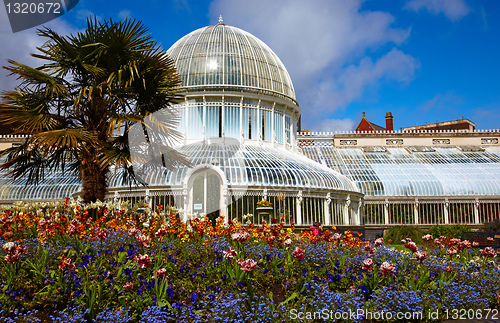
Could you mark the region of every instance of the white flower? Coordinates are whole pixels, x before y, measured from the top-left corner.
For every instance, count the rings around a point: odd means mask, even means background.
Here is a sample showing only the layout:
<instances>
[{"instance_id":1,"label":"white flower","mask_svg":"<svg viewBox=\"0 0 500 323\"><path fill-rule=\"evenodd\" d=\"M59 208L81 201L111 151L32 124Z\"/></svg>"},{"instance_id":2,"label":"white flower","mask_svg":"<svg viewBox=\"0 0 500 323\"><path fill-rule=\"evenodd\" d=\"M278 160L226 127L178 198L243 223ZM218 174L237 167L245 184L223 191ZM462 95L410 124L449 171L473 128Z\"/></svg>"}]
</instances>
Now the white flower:
<instances>
[{"instance_id":1,"label":"white flower","mask_svg":"<svg viewBox=\"0 0 500 323\"><path fill-rule=\"evenodd\" d=\"M2 249L6 250L5 251L9 252L15 248L15 243L13 242L7 242L2 245Z\"/></svg>"}]
</instances>

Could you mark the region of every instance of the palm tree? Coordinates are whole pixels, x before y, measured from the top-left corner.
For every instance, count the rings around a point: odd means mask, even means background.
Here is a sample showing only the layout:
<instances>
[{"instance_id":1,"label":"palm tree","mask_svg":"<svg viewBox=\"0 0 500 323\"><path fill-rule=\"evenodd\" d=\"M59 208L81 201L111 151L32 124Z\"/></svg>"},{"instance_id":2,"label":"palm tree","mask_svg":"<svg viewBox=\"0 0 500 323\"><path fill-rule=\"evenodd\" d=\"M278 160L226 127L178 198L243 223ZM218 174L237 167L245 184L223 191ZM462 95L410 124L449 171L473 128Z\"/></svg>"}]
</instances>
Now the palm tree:
<instances>
[{"instance_id":1,"label":"palm tree","mask_svg":"<svg viewBox=\"0 0 500 323\"><path fill-rule=\"evenodd\" d=\"M105 21L100 23L95 19L87 19L87 29L74 36L62 36L48 28L38 29L38 35L48 40L33 56L45 61L44 65L34 68L9 60L10 66L5 67L22 82L15 90L3 93L0 102L0 122L15 125L18 132L31 135L23 145L5 150L0 154L7 156L7 161L0 167L10 170L10 175L15 178L27 175L30 183L36 183L43 179L45 172L61 169L68 172L77 172L82 180L82 197L85 202L104 200L109 172L121 169L127 174L126 178L141 182L132 165L129 137L131 126L139 124L146 145L140 145L142 163L148 165L158 161L164 166L172 168L176 163L187 163L183 156L177 153L166 144L179 139L179 134L174 130L178 120L172 104L179 102L181 97L181 80L175 69L174 63L149 35L146 27L140 22L128 19L122 22Z\"/></svg>"}]
</instances>

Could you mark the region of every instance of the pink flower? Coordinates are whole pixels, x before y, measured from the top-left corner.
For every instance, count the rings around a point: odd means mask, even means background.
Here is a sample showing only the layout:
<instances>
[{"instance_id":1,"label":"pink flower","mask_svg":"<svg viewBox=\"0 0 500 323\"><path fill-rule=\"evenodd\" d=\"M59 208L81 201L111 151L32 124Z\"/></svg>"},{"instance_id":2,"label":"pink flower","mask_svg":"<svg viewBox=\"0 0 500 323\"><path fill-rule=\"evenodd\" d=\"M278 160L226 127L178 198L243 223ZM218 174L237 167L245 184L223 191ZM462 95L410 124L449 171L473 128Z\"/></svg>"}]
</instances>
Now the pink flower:
<instances>
[{"instance_id":1,"label":"pink flower","mask_svg":"<svg viewBox=\"0 0 500 323\"><path fill-rule=\"evenodd\" d=\"M9 227L13 222L14 224L14 219L10 218L8 215L4 215L1 219L0 217L0 226Z\"/></svg>"},{"instance_id":2,"label":"pink flower","mask_svg":"<svg viewBox=\"0 0 500 323\"><path fill-rule=\"evenodd\" d=\"M224 259L228 260L232 260L237 254L236 250L230 247L229 248L228 250L223 252L224 254Z\"/></svg>"},{"instance_id":3,"label":"pink flower","mask_svg":"<svg viewBox=\"0 0 500 323\"><path fill-rule=\"evenodd\" d=\"M167 271L166 269L162 267L163 268L158 269L156 273L158 278L160 278L164 276L165 274L166 276Z\"/></svg>"},{"instance_id":4,"label":"pink flower","mask_svg":"<svg viewBox=\"0 0 500 323\"><path fill-rule=\"evenodd\" d=\"M373 260L370 258L368 258L363 261L363 265L362 269L365 270L371 270L371 269L373 266Z\"/></svg>"},{"instance_id":5,"label":"pink flower","mask_svg":"<svg viewBox=\"0 0 500 323\"><path fill-rule=\"evenodd\" d=\"M273 235L272 235L268 237L267 240L268 244L272 245L276 239L277 238Z\"/></svg>"},{"instance_id":6,"label":"pink flower","mask_svg":"<svg viewBox=\"0 0 500 323\"><path fill-rule=\"evenodd\" d=\"M63 255L58 267L61 270L63 270L67 268L69 270L75 270L76 266L72 263L70 258L67 258Z\"/></svg>"},{"instance_id":7,"label":"pink flower","mask_svg":"<svg viewBox=\"0 0 500 323\"><path fill-rule=\"evenodd\" d=\"M238 265L240 265L241 270L245 272L248 272L252 270L256 267L257 267L257 262L254 260L253 259L249 259L245 260L239 259L237 262Z\"/></svg>"},{"instance_id":8,"label":"pink flower","mask_svg":"<svg viewBox=\"0 0 500 323\"><path fill-rule=\"evenodd\" d=\"M233 233L231 236L231 237L233 241L237 241L242 243L248 240L250 236L248 232L244 230L240 230L236 233Z\"/></svg>"},{"instance_id":9,"label":"pink flower","mask_svg":"<svg viewBox=\"0 0 500 323\"><path fill-rule=\"evenodd\" d=\"M433 236L429 234L426 235L421 238L425 241L429 241L433 240Z\"/></svg>"},{"instance_id":10,"label":"pink flower","mask_svg":"<svg viewBox=\"0 0 500 323\"><path fill-rule=\"evenodd\" d=\"M313 225L313 226L310 227L310 228L312 231L314 236L317 237L319 235L319 231L317 227Z\"/></svg>"},{"instance_id":11,"label":"pink flower","mask_svg":"<svg viewBox=\"0 0 500 323\"><path fill-rule=\"evenodd\" d=\"M492 237L487 237L487 241L493 241L496 240Z\"/></svg>"},{"instance_id":12,"label":"pink flower","mask_svg":"<svg viewBox=\"0 0 500 323\"><path fill-rule=\"evenodd\" d=\"M296 249L292 252L292 256L297 260L301 260L305 258L305 250L298 247L296 247Z\"/></svg>"},{"instance_id":13,"label":"pink flower","mask_svg":"<svg viewBox=\"0 0 500 323\"><path fill-rule=\"evenodd\" d=\"M415 255L415 256L418 261L422 261L428 258L428 254L424 251L417 251Z\"/></svg>"},{"instance_id":14,"label":"pink flower","mask_svg":"<svg viewBox=\"0 0 500 323\"><path fill-rule=\"evenodd\" d=\"M78 229L81 224L77 219L72 219L74 220L71 220L68 226L68 228L67 233L70 237L78 233Z\"/></svg>"},{"instance_id":15,"label":"pink flower","mask_svg":"<svg viewBox=\"0 0 500 323\"><path fill-rule=\"evenodd\" d=\"M446 251L446 255L452 256L456 254L457 254L457 249L453 248L450 248Z\"/></svg>"},{"instance_id":16,"label":"pink flower","mask_svg":"<svg viewBox=\"0 0 500 323\"><path fill-rule=\"evenodd\" d=\"M135 257L135 260L138 262L139 268L144 269L142 268L146 268L150 266L151 266L152 261L151 260L147 254L143 254L145 255L139 255L139 257Z\"/></svg>"},{"instance_id":17,"label":"pink flower","mask_svg":"<svg viewBox=\"0 0 500 323\"><path fill-rule=\"evenodd\" d=\"M465 249L470 249L472 246L469 240L465 240L461 241L458 245L460 248Z\"/></svg>"},{"instance_id":18,"label":"pink flower","mask_svg":"<svg viewBox=\"0 0 500 323\"><path fill-rule=\"evenodd\" d=\"M128 235L130 236L134 236L140 231L137 228L133 227L134 228L130 228L128 231Z\"/></svg>"},{"instance_id":19,"label":"pink flower","mask_svg":"<svg viewBox=\"0 0 500 323\"><path fill-rule=\"evenodd\" d=\"M394 265L393 265L388 262L384 262L380 267L380 271L385 275L389 274L393 274L395 273L395 269Z\"/></svg>"},{"instance_id":20,"label":"pink flower","mask_svg":"<svg viewBox=\"0 0 500 323\"><path fill-rule=\"evenodd\" d=\"M338 241L342 238L342 234L336 233L333 235L333 239L334 241Z\"/></svg>"},{"instance_id":21,"label":"pink flower","mask_svg":"<svg viewBox=\"0 0 500 323\"><path fill-rule=\"evenodd\" d=\"M435 238L437 239L434 239L434 244L438 246L439 245L441 244L441 240L439 238Z\"/></svg>"},{"instance_id":22,"label":"pink flower","mask_svg":"<svg viewBox=\"0 0 500 323\"><path fill-rule=\"evenodd\" d=\"M293 241L289 238L288 238L284 241L284 245L285 245L287 249L291 246L292 242Z\"/></svg>"},{"instance_id":23,"label":"pink flower","mask_svg":"<svg viewBox=\"0 0 500 323\"><path fill-rule=\"evenodd\" d=\"M128 291L133 289L133 283L131 282L127 282L129 283L126 283L123 287L124 290Z\"/></svg>"},{"instance_id":24,"label":"pink flower","mask_svg":"<svg viewBox=\"0 0 500 323\"><path fill-rule=\"evenodd\" d=\"M472 243L473 248L474 247L478 247L479 245L479 243L475 241Z\"/></svg>"},{"instance_id":25,"label":"pink flower","mask_svg":"<svg viewBox=\"0 0 500 323\"><path fill-rule=\"evenodd\" d=\"M460 243L461 241L461 240L457 238L454 238L450 239L450 244L455 245Z\"/></svg>"},{"instance_id":26,"label":"pink flower","mask_svg":"<svg viewBox=\"0 0 500 323\"><path fill-rule=\"evenodd\" d=\"M495 257L496 255L496 253L494 249L490 247L487 247L483 250L482 248L480 251L483 256L490 257Z\"/></svg>"},{"instance_id":27,"label":"pink flower","mask_svg":"<svg viewBox=\"0 0 500 323\"><path fill-rule=\"evenodd\" d=\"M375 240L374 245L376 247L380 246L384 243L384 239L383 238L379 238Z\"/></svg>"},{"instance_id":28,"label":"pink flower","mask_svg":"<svg viewBox=\"0 0 500 323\"><path fill-rule=\"evenodd\" d=\"M16 253L10 253L12 254L7 254L4 258L5 261L11 263L15 263L19 262L20 258L20 255Z\"/></svg>"},{"instance_id":29,"label":"pink flower","mask_svg":"<svg viewBox=\"0 0 500 323\"><path fill-rule=\"evenodd\" d=\"M21 254L25 254L27 252L27 248L25 248L21 245L17 245L13 242L7 242L2 245L2 249L8 252L8 253L4 258L5 261L11 263L15 263L19 262Z\"/></svg>"},{"instance_id":30,"label":"pink flower","mask_svg":"<svg viewBox=\"0 0 500 323\"><path fill-rule=\"evenodd\" d=\"M96 237L101 240L103 240L103 241L107 239L108 235L108 231L107 230L103 228L103 229L98 230L96 234Z\"/></svg>"},{"instance_id":31,"label":"pink flower","mask_svg":"<svg viewBox=\"0 0 500 323\"><path fill-rule=\"evenodd\" d=\"M418 249L417 245L415 243L410 241L405 244L405 247L413 252L416 252Z\"/></svg>"},{"instance_id":32,"label":"pink flower","mask_svg":"<svg viewBox=\"0 0 500 323\"><path fill-rule=\"evenodd\" d=\"M448 266L444 269L448 272L449 272L453 270L454 269L450 266Z\"/></svg>"},{"instance_id":33,"label":"pink flower","mask_svg":"<svg viewBox=\"0 0 500 323\"><path fill-rule=\"evenodd\" d=\"M159 228L155 234L155 236L157 236L159 238L167 235L167 231L163 228Z\"/></svg>"},{"instance_id":34,"label":"pink flower","mask_svg":"<svg viewBox=\"0 0 500 323\"><path fill-rule=\"evenodd\" d=\"M139 244L146 248L149 247L149 243L151 242L151 239L147 236L141 233L138 233L136 236L136 238Z\"/></svg>"}]
</instances>

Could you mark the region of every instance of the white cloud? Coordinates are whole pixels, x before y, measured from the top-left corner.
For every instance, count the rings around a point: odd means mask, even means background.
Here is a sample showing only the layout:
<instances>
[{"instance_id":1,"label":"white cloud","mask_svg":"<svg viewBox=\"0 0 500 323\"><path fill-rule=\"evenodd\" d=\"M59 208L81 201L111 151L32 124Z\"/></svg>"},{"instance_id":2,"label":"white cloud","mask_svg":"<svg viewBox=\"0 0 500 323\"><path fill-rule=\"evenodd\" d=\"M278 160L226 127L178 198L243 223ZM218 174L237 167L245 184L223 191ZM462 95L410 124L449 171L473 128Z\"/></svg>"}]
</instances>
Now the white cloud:
<instances>
[{"instance_id":1,"label":"white cloud","mask_svg":"<svg viewBox=\"0 0 500 323\"><path fill-rule=\"evenodd\" d=\"M41 26L16 33L12 33L7 14L3 6L0 9L0 42L1 46L0 57L0 66L4 66L9 65L6 59L11 59L30 66L38 66L43 64L44 62L29 55L36 52L36 48L42 45L47 40L36 35L37 31ZM63 19L59 18L48 22L46 26L63 35L78 32L75 28L69 25ZM14 76L6 76L10 73L2 67L0 70L0 92L14 89L19 83Z\"/></svg>"},{"instance_id":2,"label":"white cloud","mask_svg":"<svg viewBox=\"0 0 500 323\"><path fill-rule=\"evenodd\" d=\"M361 96L365 88L370 85L376 86L381 79L392 80L398 81L404 83L410 82L414 77L414 72L420 66L416 59L409 55L405 54L399 50L394 48L375 62L371 58L367 57L363 58L358 65L351 65L345 68L335 82L336 87L332 89L335 102L342 105L349 103Z\"/></svg>"},{"instance_id":3,"label":"white cloud","mask_svg":"<svg viewBox=\"0 0 500 323\"><path fill-rule=\"evenodd\" d=\"M327 115L361 97L367 86L374 85L382 78L405 82L410 81L418 65L412 57L394 49L374 62L366 53L379 50L388 44L398 45L407 40L410 34L410 29L393 28L394 17L387 12L362 10L362 0L345 1L341 0L276 0L272 1L262 0L214 0L210 9L210 16L215 24L221 14L225 23L244 29L262 39L280 57L290 74L303 112L303 125L311 128L319 116Z\"/></svg>"},{"instance_id":4,"label":"white cloud","mask_svg":"<svg viewBox=\"0 0 500 323\"><path fill-rule=\"evenodd\" d=\"M452 21L457 21L466 16L471 10L466 3L465 0L411 0L406 3L405 8L413 11L417 12L421 10L426 10L431 13L437 15L443 13L446 17Z\"/></svg>"},{"instance_id":5,"label":"white cloud","mask_svg":"<svg viewBox=\"0 0 500 323\"><path fill-rule=\"evenodd\" d=\"M128 18L130 18L131 14L132 13L128 10L123 10L118 13L118 17L122 20L124 20Z\"/></svg>"}]
</instances>

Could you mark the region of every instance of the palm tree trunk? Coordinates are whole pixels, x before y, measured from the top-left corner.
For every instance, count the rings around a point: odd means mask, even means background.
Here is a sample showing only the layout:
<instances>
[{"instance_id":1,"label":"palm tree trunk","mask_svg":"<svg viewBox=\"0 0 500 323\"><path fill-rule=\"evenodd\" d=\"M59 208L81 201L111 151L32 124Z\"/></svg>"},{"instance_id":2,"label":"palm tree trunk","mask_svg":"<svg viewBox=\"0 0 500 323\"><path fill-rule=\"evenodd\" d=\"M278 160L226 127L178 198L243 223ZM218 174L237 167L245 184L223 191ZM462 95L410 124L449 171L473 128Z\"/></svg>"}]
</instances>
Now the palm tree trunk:
<instances>
[{"instance_id":1,"label":"palm tree trunk","mask_svg":"<svg viewBox=\"0 0 500 323\"><path fill-rule=\"evenodd\" d=\"M83 180L81 193L84 203L94 202L97 200L104 201L106 191L107 183L107 175L108 169L104 170L100 168L96 159L92 158L93 159L87 159L82 161L82 180Z\"/></svg>"}]
</instances>

